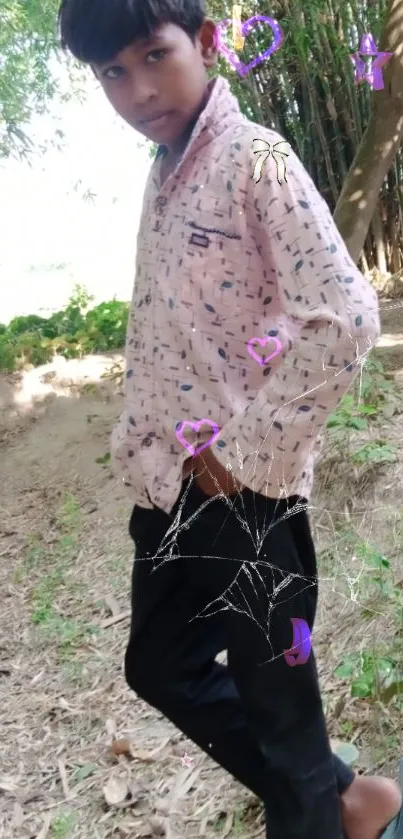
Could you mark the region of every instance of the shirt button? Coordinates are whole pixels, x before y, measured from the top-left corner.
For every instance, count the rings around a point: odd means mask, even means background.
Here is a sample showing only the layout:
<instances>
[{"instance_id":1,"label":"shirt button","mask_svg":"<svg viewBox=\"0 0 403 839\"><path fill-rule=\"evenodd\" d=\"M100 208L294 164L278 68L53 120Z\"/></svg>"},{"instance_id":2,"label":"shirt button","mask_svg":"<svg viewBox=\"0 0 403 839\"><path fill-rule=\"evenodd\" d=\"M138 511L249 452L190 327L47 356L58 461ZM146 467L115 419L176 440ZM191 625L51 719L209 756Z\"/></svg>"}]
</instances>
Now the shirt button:
<instances>
[{"instance_id":1,"label":"shirt button","mask_svg":"<svg viewBox=\"0 0 403 839\"><path fill-rule=\"evenodd\" d=\"M150 447L152 444L152 439L151 439L148 437L146 437L142 442L142 446L146 447Z\"/></svg>"},{"instance_id":2,"label":"shirt button","mask_svg":"<svg viewBox=\"0 0 403 839\"><path fill-rule=\"evenodd\" d=\"M155 210L158 215L163 215L164 213L164 209L167 203L167 198L164 196L160 196L156 199L155 204Z\"/></svg>"}]
</instances>

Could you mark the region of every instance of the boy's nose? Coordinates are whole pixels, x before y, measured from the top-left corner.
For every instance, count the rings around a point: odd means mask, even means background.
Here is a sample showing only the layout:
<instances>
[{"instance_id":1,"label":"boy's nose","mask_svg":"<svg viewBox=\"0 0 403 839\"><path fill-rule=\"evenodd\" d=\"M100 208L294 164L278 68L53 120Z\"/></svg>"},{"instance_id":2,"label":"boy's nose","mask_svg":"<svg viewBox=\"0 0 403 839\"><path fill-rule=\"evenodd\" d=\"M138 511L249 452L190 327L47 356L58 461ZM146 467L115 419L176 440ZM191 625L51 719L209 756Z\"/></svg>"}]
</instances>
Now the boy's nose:
<instances>
[{"instance_id":1,"label":"boy's nose","mask_svg":"<svg viewBox=\"0 0 403 839\"><path fill-rule=\"evenodd\" d=\"M145 119L150 108L149 105L155 103L157 96L157 90L144 80L136 78L136 80L132 79L131 92L131 105L135 113L136 118L140 120Z\"/></svg>"}]
</instances>

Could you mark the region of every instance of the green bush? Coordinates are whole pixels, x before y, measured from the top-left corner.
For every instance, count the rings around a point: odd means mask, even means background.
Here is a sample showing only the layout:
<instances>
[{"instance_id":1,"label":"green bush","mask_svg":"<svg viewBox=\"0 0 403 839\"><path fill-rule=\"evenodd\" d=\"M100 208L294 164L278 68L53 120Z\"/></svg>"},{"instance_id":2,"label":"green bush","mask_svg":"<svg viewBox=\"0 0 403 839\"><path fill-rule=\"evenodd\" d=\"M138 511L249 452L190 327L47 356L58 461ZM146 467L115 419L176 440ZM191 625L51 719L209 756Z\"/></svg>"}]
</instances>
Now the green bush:
<instances>
[{"instance_id":1,"label":"green bush","mask_svg":"<svg viewBox=\"0 0 403 839\"><path fill-rule=\"evenodd\" d=\"M47 322L45 318L40 317L36 315L31 315L29 316L18 316L14 318L6 328L11 334L16 336L21 335L26 332L41 332Z\"/></svg>"},{"instance_id":2,"label":"green bush","mask_svg":"<svg viewBox=\"0 0 403 839\"><path fill-rule=\"evenodd\" d=\"M86 312L89 302L94 299L82 287L77 285L65 309L57 312L47 319L35 315L15 317L7 327L0 323L0 371L12 372L22 369L28 364L35 366L47 363L57 354L69 358L80 357L86 354L117 349L124 346L128 319L129 304L115 299L101 304Z\"/></svg>"}]
</instances>

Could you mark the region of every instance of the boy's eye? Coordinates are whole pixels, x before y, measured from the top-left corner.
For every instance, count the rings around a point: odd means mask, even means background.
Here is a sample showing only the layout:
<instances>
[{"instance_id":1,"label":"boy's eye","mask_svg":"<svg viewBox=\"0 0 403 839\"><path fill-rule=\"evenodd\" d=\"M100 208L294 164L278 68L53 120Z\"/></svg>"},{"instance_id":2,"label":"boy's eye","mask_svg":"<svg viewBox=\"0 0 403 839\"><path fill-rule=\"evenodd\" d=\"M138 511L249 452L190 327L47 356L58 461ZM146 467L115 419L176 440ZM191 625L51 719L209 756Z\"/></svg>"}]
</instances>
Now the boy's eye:
<instances>
[{"instance_id":1,"label":"boy's eye","mask_svg":"<svg viewBox=\"0 0 403 839\"><path fill-rule=\"evenodd\" d=\"M124 72L123 68L118 66L114 66L106 69L102 74L105 78L112 80L119 78Z\"/></svg>"},{"instance_id":2,"label":"boy's eye","mask_svg":"<svg viewBox=\"0 0 403 839\"><path fill-rule=\"evenodd\" d=\"M161 50L154 50L146 55L146 62L149 63L154 63L155 61L159 61L166 54L165 50L159 49Z\"/></svg>"}]
</instances>

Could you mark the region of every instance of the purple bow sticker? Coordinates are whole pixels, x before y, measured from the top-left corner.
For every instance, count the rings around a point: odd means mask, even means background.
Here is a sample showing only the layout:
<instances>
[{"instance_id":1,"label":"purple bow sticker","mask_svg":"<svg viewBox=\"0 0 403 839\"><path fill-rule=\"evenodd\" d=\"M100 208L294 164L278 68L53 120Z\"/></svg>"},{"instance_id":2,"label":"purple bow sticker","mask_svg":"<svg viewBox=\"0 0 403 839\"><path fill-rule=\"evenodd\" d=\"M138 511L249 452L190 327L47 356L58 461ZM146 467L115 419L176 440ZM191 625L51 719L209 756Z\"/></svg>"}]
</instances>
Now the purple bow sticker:
<instances>
[{"instance_id":1,"label":"purple bow sticker","mask_svg":"<svg viewBox=\"0 0 403 839\"><path fill-rule=\"evenodd\" d=\"M264 338L254 337L249 340L247 345L248 351L253 358L262 366L268 363L271 359L275 357L280 353L282 348L282 344L280 340L273 336L266 336ZM265 346L269 342L275 342L276 348L271 354L264 358L261 358L254 350L252 345L256 342L259 343L261 347Z\"/></svg>"},{"instance_id":2,"label":"purple bow sticker","mask_svg":"<svg viewBox=\"0 0 403 839\"><path fill-rule=\"evenodd\" d=\"M195 456L201 452L205 448L212 444L220 433L220 427L214 422L209 419L203 419L197 422L182 421L176 429L176 435L179 442L187 449L191 456ZM198 434L200 427L204 424L210 425L213 431L213 437L205 443L198 447L188 443L183 436L183 431L186 425Z\"/></svg>"},{"instance_id":3,"label":"purple bow sticker","mask_svg":"<svg viewBox=\"0 0 403 839\"><path fill-rule=\"evenodd\" d=\"M303 665L308 661L311 650L311 635L309 627L306 621L300 618L290 618L293 625L293 643L291 648L283 651L283 653L286 663L290 666Z\"/></svg>"},{"instance_id":4,"label":"purple bow sticker","mask_svg":"<svg viewBox=\"0 0 403 839\"><path fill-rule=\"evenodd\" d=\"M244 22L241 28L242 37L249 35L250 30L254 28L255 22L263 21L269 25L273 32L274 38L272 45L263 53L258 55L247 65L240 61L237 55L226 46L223 39L223 35L228 28L234 22L230 19L224 20L217 24L215 32L215 44L218 51L222 53L242 77L244 76L257 65L261 63L273 53L281 47L284 41L284 33L277 21L269 17L260 15L256 15Z\"/></svg>"}]
</instances>

